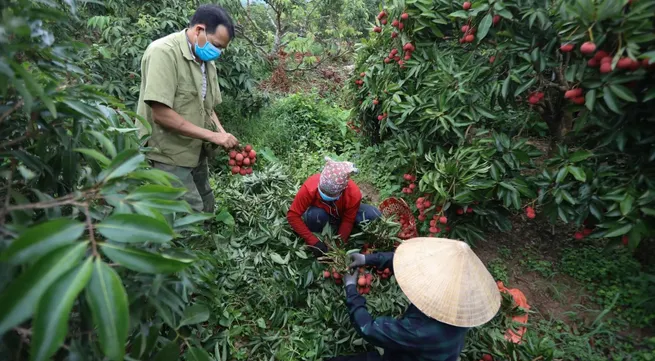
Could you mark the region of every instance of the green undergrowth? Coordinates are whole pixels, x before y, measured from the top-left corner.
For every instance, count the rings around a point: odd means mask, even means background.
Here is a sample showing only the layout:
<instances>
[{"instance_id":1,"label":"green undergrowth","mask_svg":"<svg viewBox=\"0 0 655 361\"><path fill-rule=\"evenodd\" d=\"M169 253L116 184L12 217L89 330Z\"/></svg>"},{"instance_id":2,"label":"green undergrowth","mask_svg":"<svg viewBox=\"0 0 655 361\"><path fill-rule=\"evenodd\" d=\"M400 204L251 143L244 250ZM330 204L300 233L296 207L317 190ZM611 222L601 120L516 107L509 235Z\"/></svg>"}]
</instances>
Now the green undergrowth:
<instances>
[{"instance_id":1,"label":"green undergrowth","mask_svg":"<svg viewBox=\"0 0 655 361\"><path fill-rule=\"evenodd\" d=\"M203 262L197 266L197 284L202 285L195 301L208 305L211 311L210 323L198 331L208 348L215 344L226 345L233 360L317 360L321 357L370 349L352 329L344 302L344 288L322 278L323 266L316 262L310 252L303 247L303 243L290 229L286 220L286 213L298 185L289 175L285 166L273 165L248 177L226 177L219 175L215 178L214 187L222 209L213 227L202 239L188 245L202 255ZM368 308L375 315L400 315L408 303L395 282L377 282L368 298Z\"/></svg>"},{"instance_id":2,"label":"green undergrowth","mask_svg":"<svg viewBox=\"0 0 655 361\"><path fill-rule=\"evenodd\" d=\"M615 249L609 252L600 247L586 246L582 248L569 248L564 251L561 261L561 271L571 276L580 282L592 296L591 301L604 307L608 307L617 297L616 306L612 310L618 317L637 327L652 326L655 321L655 269L651 264L648 268L640 264L627 250Z\"/></svg>"}]
</instances>

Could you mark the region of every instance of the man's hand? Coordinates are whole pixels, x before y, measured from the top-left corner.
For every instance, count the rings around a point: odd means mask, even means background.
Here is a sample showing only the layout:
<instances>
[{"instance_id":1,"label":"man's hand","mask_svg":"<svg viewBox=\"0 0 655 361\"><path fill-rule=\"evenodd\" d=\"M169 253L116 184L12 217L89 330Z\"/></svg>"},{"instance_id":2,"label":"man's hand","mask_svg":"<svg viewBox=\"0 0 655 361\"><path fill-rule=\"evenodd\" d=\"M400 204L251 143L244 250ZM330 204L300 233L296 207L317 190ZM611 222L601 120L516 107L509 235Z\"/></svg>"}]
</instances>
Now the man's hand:
<instances>
[{"instance_id":1,"label":"man's hand","mask_svg":"<svg viewBox=\"0 0 655 361\"><path fill-rule=\"evenodd\" d=\"M354 268L364 266L366 265L366 260L365 262L366 257L364 254L358 253L351 253L350 256L352 263L350 264L350 268Z\"/></svg>"},{"instance_id":2,"label":"man's hand","mask_svg":"<svg viewBox=\"0 0 655 361\"><path fill-rule=\"evenodd\" d=\"M221 146L226 149L230 149L235 147L238 145L238 141L233 135L229 133L225 133L211 132L206 140L217 145Z\"/></svg>"},{"instance_id":3,"label":"man's hand","mask_svg":"<svg viewBox=\"0 0 655 361\"><path fill-rule=\"evenodd\" d=\"M349 271L351 272L346 272L345 276L343 277L344 281L344 285L347 287L349 285L357 285L358 278L359 272L358 268L354 268L356 269Z\"/></svg>"}]
</instances>

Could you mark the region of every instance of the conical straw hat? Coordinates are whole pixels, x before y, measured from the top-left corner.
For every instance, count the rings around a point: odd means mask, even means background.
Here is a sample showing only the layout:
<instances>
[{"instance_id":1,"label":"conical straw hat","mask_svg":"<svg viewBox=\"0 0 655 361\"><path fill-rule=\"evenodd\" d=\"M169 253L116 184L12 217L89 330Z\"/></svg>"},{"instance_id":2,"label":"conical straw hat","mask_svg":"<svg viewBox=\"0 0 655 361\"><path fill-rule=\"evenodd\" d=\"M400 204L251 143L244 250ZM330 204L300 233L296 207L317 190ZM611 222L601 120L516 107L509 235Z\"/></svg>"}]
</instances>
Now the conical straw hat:
<instances>
[{"instance_id":1,"label":"conical straw hat","mask_svg":"<svg viewBox=\"0 0 655 361\"><path fill-rule=\"evenodd\" d=\"M421 311L428 316L444 323L461 327L475 327L490 321L500 309L501 296L496 283L482 262L465 242L441 238L413 238L402 243L395 252L393 263L395 276L399 285L409 300Z\"/></svg>"}]
</instances>

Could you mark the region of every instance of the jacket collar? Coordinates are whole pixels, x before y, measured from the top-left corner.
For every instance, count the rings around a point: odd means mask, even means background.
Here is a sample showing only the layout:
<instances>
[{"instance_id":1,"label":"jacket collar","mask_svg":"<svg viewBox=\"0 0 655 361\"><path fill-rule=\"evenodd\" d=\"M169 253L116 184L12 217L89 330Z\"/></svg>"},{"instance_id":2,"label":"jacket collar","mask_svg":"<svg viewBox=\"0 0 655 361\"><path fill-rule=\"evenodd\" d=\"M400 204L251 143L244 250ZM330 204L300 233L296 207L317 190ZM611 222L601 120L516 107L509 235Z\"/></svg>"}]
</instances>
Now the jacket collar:
<instances>
[{"instance_id":1,"label":"jacket collar","mask_svg":"<svg viewBox=\"0 0 655 361\"><path fill-rule=\"evenodd\" d=\"M185 28L185 29L179 32L176 37L177 37L178 42L183 55L186 59L191 61L195 61L195 58L191 51L189 44L189 41L186 35L187 28Z\"/></svg>"}]
</instances>

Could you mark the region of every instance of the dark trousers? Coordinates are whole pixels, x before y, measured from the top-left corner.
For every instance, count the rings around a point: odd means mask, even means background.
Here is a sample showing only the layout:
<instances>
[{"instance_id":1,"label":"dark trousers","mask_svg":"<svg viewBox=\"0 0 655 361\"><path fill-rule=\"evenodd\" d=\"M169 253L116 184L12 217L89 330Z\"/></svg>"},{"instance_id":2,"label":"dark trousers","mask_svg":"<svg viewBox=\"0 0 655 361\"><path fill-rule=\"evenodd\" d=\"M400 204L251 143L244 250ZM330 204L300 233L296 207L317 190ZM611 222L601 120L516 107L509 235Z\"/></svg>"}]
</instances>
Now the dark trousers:
<instances>
[{"instance_id":1,"label":"dark trousers","mask_svg":"<svg viewBox=\"0 0 655 361\"><path fill-rule=\"evenodd\" d=\"M326 211L321 208L312 206L303 214L303 220L311 231L318 233L322 232L326 224L329 222L335 229L339 227L341 220L330 216ZM355 221L356 224L366 221L373 221L381 216L379 209L371 205L365 204L361 204L358 211Z\"/></svg>"},{"instance_id":2,"label":"dark trousers","mask_svg":"<svg viewBox=\"0 0 655 361\"><path fill-rule=\"evenodd\" d=\"M324 359L324 361L382 361L382 357L376 352L369 352L365 353L347 356L340 356L333 358L328 359Z\"/></svg>"}]
</instances>

